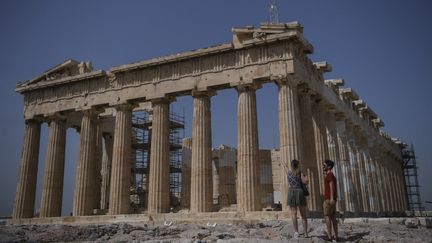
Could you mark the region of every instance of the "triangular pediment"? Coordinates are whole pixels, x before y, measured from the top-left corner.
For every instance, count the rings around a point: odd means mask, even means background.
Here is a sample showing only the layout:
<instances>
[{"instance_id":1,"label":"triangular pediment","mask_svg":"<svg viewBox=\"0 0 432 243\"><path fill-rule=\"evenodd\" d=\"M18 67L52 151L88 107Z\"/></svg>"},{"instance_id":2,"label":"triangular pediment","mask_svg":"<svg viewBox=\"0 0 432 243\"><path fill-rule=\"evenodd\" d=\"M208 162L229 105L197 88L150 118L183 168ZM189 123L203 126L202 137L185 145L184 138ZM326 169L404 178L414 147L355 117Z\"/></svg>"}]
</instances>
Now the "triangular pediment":
<instances>
[{"instance_id":1,"label":"triangular pediment","mask_svg":"<svg viewBox=\"0 0 432 243\"><path fill-rule=\"evenodd\" d=\"M46 71L42 74L22 84L22 86L35 84L40 82L44 82L44 83L57 80L62 78L75 76L81 74L89 72L93 70L92 66L90 62L79 62L70 58L69 60L57 65Z\"/></svg>"}]
</instances>

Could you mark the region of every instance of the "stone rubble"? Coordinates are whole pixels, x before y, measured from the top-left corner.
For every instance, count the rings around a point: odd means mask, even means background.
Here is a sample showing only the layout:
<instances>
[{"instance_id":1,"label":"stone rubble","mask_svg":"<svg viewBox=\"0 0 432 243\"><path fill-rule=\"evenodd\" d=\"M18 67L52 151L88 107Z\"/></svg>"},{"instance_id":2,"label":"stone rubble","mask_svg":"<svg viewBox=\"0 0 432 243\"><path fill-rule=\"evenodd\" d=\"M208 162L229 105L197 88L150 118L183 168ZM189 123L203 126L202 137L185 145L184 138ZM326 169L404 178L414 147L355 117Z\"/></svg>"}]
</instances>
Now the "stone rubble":
<instances>
[{"instance_id":1,"label":"stone rubble","mask_svg":"<svg viewBox=\"0 0 432 243\"><path fill-rule=\"evenodd\" d=\"M324 242L325 226L322 219L313 219L308 221L310 226L309 238L304 238L302 225L300 228L300 238L296 240L292 238L293 228L290 221L271 220L254 223L216 224L210 223L201 225L197 224L178 224L174 222L171 226L163 225L153 225L146 223L126 223L75 225L0 225L0 242ZM389 219L388 223L369 221L347 222L339 223L340 242L432 242L432 229L422 225L418 219L408 219L392 223Z\"/></svg>"}]
</instances>

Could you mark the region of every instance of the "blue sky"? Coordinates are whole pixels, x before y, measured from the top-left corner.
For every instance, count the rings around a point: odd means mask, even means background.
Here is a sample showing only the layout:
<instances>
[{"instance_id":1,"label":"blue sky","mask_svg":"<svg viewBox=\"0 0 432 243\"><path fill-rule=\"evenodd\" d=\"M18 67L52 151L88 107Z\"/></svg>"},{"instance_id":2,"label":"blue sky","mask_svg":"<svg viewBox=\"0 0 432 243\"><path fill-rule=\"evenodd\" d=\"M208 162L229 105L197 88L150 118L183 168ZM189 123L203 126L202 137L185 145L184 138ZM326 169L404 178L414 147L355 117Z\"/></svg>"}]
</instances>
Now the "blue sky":
<instances>
[{"instance_id":1,"label":"blue sky","mask_svg":"<svg viewBox=\"0 0 432 243\"><path fill-rule=\"evenodd\" d=\"M17 82L32 79L46 70L70 58L77 60L91 60L95 69L108 70L114 66L232 41L231 28L236 26L257 25L270 19L266 0L173 1L0 1L0 108L1 112L0 141L0 216L11 215L16 186L24 127L23 112L23 97L13 91ZM323 1L298 1L278 0L279 22L299 21L304 27L304 34L316 51L309 57L314 61L327 60L333 67L333 72L326 74L326 78L345 78L347 88L352 86L385 122L385 131L415 146L421 184L422 199L432 201L431 177L432 167L431 133L432 112L430 96L432 71L432 2L419 0L411 1L380 0L346 1L341 0ZM213 145L225 144L236 146L236 105L237 95L234 90L225 90L212 98ZM276 85L268 84L257 92L260 148L279 147ZM71 211L76 161L78 156L79 136L74 130L68 129L63 207L63 215ZM172 106L172 110L185 114L187 119L186 136L191 135L192 98L180 97ZM45 124L42 129L36 205L39 206L48 131Z\"/></svg>"}]
</instances>

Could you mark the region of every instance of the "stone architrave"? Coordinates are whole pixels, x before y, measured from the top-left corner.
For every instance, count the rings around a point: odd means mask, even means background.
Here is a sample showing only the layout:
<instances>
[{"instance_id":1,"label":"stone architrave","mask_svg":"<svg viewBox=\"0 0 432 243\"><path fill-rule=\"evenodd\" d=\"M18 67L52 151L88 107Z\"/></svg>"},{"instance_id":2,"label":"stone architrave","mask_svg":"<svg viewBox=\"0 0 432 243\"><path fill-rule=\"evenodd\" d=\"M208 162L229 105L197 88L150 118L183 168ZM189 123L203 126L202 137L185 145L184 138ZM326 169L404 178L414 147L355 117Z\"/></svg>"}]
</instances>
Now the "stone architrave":
<instances>
[{"instance_id":1,"label":"stone architrave","mask_svg":"<svg viewBox=\"0 0 432 243\"><path fill-rule=\"evenodd\" d=\"M114 137L111 174L110 182L109 212L110 215L125 214L129 212L130 198L131 168L131 146L132 124L132 106L129 104L123 104L116 106L116 113Z\"/></svg>"},{"instance_id":2,"label":"stone architrave","mask_svg":"<svg viewBox=\"0 0 432 243\"><path fill-rule=\"evenodd\" d=\"M261 210L261 203L260 198L261 194L260 181L258 170L258 131L257 120L256 99L256 95L255 91L257 87L250 85L237 86L238 96L238 136L237 169L237 203L238 211L257 211Z\"/></svg>"},{"instance_id":3,"label":"stone architrave","mask_svg":"<svg viewBox=\"0 0 432 243\"><path fill-rule=\"evenodd\" d=\"M284 163L288 167L290 167L290 163L294 158L302 162L302 146L300 120L300 113L298 93L298 83L293 79L286 80L277 80L278 88L278 97L279 117L280 139L280 163ZM283 175L282 178L281 194L282 204L282 210L287 211L288 209L287 200L288 188L287 171L282 170Z\"/></svg>"},{"instance_id":4,"label":"stone architrave","mask_svg":"<svg viewBox=\"0 0 432 243\"><path fill-rule=\"evenodd\" d=\"M24 138L21 156L19 176L16 192L14 207L12 215L12 218L16 219L21 218L29 218L33 217L36 191L38 163L40 139L40 128L41 130L40 122L35 120L28 120L26 121Z\"/></svg>"},{"instance_id":5,"label":"stone architrave","mask_svg":"<svg viewBox=\"0 0 432 243\"><path fill-rule=\"evenodd\" d=\"M191 195L190 208L191 212L207 212L212 211L213 203L212 155L211 112L211 93L207 92L193 92L193 104L194 108L193 115L192 138L192 151L191 174Z\"/></svg>"},{"instance_id":6,"label":"stone architrave","mask_svg":"<svg viewBox=\"0 0 432 243\"><path fill-rule=\"evenodd\" d=\"M52 117L49 123L49 133L46 158L44 176L44 185L43 183L40 211L40 218L49 217L57 217L61 216L63 190L64 172L65 156L66 134L66 125L64 120L58 117Z\"/></svg>"},{"instance_id":7,"label":"stone architrave","mask_svg":"<svg viewBox=\"0 0 432 243\"><path fill-rule=\"evenodd\" d=\"M152 131L151 141L150 162L149 184L148 205L148 213L165 213L169 211L170 199L170 194L169 181L170 183L169 172L170 167L169 160L169 99L158 99L152 101L153 110Z\"/></svg>"},{"instance_id":8,"label":"stone architrave","mask_svg":"<svg viewBox=\"0 0 432 243\"><path fill-rule=\"evenodd\" d=\"M90 215L93 213L95 197L98 190L96 186L96 179L95 175L96 165L96 150L97 128L96 120L97 118L97 113L92 110L83 111L83 115L80 132L80 147L75 180L75 188L73 208L73 216L79 216Z\"/></svg>"},{"instance_id":9,"label":"stone architrave","mask_svg":"<svg viewBox=\"0 0 432 243\"><path fill-rule=\"evenodd\" d=\"M307 198L308 202L308 209L312 211L318 211L323 205L319 205L320 189L321 182L319 180L316 156L314 152L316 151L315 145L315 141L313 125L312 118L312 110L311 95L305 87L301 87L300 90L299 101L301 125L303 156L302 166L308 177L309 181L308 185L308 189L310 194Z\"/></svg>"},{"instance_id":10,"label":"stone architrave","mask_svg":"<svg viewBox=\"0 0 432 243\"><path fill-rule=\"evenodd\" d=\"M102 163L101 174L102 178L101 187L101 195L100 208L104 210L108 210L109 200L109 194L111 170L112 160L113 139L112 135L108 133L104 133L103 135L104 143L102 154Z\"/></svg>"}]
</instances>

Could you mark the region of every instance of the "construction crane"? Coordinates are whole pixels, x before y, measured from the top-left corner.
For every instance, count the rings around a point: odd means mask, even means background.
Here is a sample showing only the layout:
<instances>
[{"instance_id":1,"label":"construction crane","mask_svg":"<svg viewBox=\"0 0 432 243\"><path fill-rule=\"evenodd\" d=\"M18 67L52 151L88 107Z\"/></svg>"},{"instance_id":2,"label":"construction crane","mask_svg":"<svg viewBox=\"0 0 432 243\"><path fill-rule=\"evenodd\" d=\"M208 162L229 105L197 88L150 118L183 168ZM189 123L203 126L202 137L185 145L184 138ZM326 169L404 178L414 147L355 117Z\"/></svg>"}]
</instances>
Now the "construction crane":
<instances>
[{"instance_id":1,"label":"construction crane","mask_svg":"<svg viewBox=\"0 0 432 243\"><path fill-rule=\"evenodd\" d=\"M270 0L269 7L270 20L270 24L275 24L279 23L278 16L278 12L276 0Z\"/></svg>"}]
</instances>

